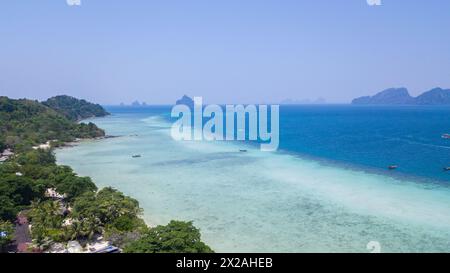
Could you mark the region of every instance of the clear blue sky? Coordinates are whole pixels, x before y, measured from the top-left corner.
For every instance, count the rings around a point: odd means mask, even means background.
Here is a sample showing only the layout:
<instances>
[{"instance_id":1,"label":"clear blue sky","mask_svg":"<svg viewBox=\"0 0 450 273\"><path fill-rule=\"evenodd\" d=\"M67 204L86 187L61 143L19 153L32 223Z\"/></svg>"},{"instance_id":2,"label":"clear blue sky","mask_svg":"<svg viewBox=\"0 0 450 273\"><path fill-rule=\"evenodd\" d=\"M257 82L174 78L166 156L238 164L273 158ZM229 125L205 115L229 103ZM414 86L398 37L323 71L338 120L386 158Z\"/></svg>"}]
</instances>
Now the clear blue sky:
<instances>
[{"instance_id":1,"label":"clear blue sky","mask_svg":"<svg viewBox=\"0 0 450 273\"><path fill-rule=\"evenodd\" d=\"M58 94L68 94L105 104L128 103L136 99L150 103L172 103L184 93L203 96L205 101L211 103L246 103L277 102L286 98L301 99L323 97L329 102L347 102L357 96L372 94L388 87L408 87L413 95L437 86L450 88L450 0L382 0L382 6L370 6L363 0L157 0L82 0L82 6L68 6L65 0L3 0L0 7L0 95L41 99Z\"/></svg>"}]
</instances>

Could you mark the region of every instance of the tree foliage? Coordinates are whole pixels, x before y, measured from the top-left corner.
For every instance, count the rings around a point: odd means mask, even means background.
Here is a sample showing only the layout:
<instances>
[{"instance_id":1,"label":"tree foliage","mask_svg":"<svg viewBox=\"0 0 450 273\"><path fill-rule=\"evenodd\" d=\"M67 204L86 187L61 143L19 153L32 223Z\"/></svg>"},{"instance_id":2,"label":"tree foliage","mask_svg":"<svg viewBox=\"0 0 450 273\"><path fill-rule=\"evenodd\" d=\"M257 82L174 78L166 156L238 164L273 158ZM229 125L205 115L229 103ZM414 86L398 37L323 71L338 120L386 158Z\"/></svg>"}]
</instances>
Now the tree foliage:
<instances>
[{"instance_id":1,"label":"tree foliage","mask_svg":"<svg viewBox=\"0 0 450 273\"><path fill-rule=\"evenodd\" d=\"M140 215L141 211L138 201L130 197L126 196L122 193L112 188L107 187L95 194L91 192L87 192L76 199L73 206L73 216L79 219L85 219L91 217L95 217L104 225L110 224L111 225L116 225L117 229L126 231L128 226L131 226L126 224L131 222Z\"/></svg>"},{"instance_id":2,"label":"tree foliage","mask_svg":"<svg viewBox=\"0 0 450 273\"><path fill-rule=\"evenodd\" d=\"M78 177L69 166L56 166L54 154L51 151L38 149L22 153L12 161L0 165L0 219L13 221L19 211L30 205L33 200L42 200L46 199L45 194L46 189L51 188L55 188L60 194L65 194L68 202L87 192L93 193L98 189L89 177Z\"/></svg>"},{"instance_id":3,"label":"tree foliage","mask_svg":"<svg viewBox=\"0 0 450 273\"><path fill-rule=\"evenodd\" d=\"M167 226L159 226L152 228L141 238L131 243L123 250L128 253L209 253L213 252L210 247L201 241L200 231L193 226L192 222L175 221L171 221Z\"/></svg>"},{"instance_id":4,"label":"tree foliage","mask_svg":"<svg viewBox=\"0 0 450 273\"><path fill-rule=\"evenodd\" d=\"M5 220L14 221L18 212L25 207L29 205L33 199L41 197L43 193L41 188L36 185L32 179L25 177L18 176L14 174L7 174L0 172L0 220Z\"/></svg>"},{"instance_id":5,"label":"tree foliage","mask_svg":"<svg viewBox=\"0 0 450 273\"><path fill-rule=\"evenodd\" d=\"M43 104L53 109L64 116L73 121L79 120L92 117L99 117L109 115L109 114L103 107L98 104L94 104L82 99L80 100L70 96L65 95L61 95L50 98L46 101Z\"/></svg>"},{"instance_id":6,"label":"tree foliage","mask_svg":"<svg viewBox=\"0 0 450 273\"><path fill-rule=\"evenodd\" d=\"M41 202L37 201L32 203L31 208L27 215L32 222L32 226L31 233L34 240L37 245L41 246L45 243L49 241L60 241L64 240L64 233L61 231L63 218L61 203L57 201L48 200Z\"/></svg>"},{"instance_id":7,"label":"tree foliage","mask_svg":"<svg viewBox=\"0 0 450 273\"><path fill-rule=\"evenodd\" d=\"M14 230L13 225L11 222L5 221L0 220L0 253L5 252L8 246L12 241Z\"/></svg>"},{"instance_id":8,"label":"tree foliage","mask_svg":"<svg viewBox=\"0 0 450 273\"><path fill-rule=\"evenodd\" d=\"M3 140L0 139L0 153L4 151L6 149L6 145L3 141Z\"/></svg>"},{"instance_id":9,"label":"tree foliage","mask_svg":"<svg viewBox=\"0 0 450 273\"><path fill-rule=\"evenodd\" d=\"M104 131L100 129L92 123L86 124L79 124L71 120L49 107L37 101L23 99L15 100L4 97L0 97L0 145L2 149L8 147L20 152L28 149L35 145L44 143L49 140L72 141L76 138L87 138L104 136Z\"/></svg>"}]
</instances>

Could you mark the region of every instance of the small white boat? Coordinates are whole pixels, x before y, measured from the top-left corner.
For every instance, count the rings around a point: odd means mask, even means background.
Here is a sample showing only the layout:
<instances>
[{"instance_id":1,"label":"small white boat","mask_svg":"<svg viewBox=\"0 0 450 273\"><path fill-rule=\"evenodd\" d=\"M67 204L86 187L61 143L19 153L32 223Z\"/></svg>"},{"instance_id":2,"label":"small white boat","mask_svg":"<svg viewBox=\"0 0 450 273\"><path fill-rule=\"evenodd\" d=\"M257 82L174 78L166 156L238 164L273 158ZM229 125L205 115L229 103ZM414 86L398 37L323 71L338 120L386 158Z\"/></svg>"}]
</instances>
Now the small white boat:
<instances>
[{"instance_id":1,"label":"small white boat","mask_svg":"<svg viewBox=\"0 0 450 273\"><path fill-rule=\"evenodd\" d=\"M441 137L444 139L450 139L450 134L443 134Z\"/></svg>"}]
</instances>

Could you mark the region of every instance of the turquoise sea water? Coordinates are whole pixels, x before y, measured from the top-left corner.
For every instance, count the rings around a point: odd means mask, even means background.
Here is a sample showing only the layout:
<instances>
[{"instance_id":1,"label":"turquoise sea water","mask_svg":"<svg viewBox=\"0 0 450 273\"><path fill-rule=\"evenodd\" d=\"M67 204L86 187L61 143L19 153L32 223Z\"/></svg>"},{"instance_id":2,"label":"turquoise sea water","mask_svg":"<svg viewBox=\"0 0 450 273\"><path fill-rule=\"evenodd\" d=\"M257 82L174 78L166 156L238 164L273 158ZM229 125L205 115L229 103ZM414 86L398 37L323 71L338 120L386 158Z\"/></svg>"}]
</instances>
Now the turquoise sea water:
<instances>
[{"instance_id":1,"label":"turquoise sea water","mask_svg":"<svg viewBox=\"0 0 450 273\"><path fill-rule=\"evenodd\" d=\"M70 165L81 175L91 176L100 187L112 186L139 200L147 222L154 225L167 223L171 219L192 220L201 230L203 239L218 252L368 252L366 246L369 241L379 241L382 252L448 252L450 248L450 189L447 185L450 175L441 169L450 163L450 143L440 137L450 130L450 110L444 108L320 106L291 106L280 108L280 150L276 152L261 152L257 145L240 142L178 142L171 139L170 132L169 107L127 108L111 107L112 116L92 120L109 134L121 137L80 143L75 147L57 150L57 158L60 164ZM387 171L386 166L398 163L399 169L394 172ZM142 158L132 158L132 154L141 154ZM247 153L238 152L245 147Z\"/></svg>"}]
</instances>

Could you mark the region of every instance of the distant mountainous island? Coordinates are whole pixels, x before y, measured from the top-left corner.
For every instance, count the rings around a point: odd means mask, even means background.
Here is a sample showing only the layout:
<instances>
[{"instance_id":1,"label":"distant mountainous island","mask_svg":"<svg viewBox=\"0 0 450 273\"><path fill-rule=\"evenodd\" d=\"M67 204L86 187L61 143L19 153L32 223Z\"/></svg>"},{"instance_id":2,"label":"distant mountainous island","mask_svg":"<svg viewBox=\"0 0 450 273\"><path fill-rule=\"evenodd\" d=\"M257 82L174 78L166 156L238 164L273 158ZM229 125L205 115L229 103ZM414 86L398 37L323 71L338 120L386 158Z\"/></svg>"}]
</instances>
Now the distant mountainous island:
<instances>
[{"instance_id":1,"label":"distant mountainous island","mask_svg":"<svg viewBox=\"0 0 450 273\"><path fill-rule=\"evenodd\" d=\"M133 102L129 105L126 104L122 102L118 105L120 106L125 107L146 107L149 105L145 102L140 103L140 102L136 100L136 101Z\"/></svg>"},{"instance_id":2,"label":"distant mountainous island","mask_svg":"<svg viewBox=\"0 0 450 273\"><path fill-rule=\"evenodd\" d=\"M176 101L176 105L185 105L189 107L191 109L195 108L194 107L194 100L190 97L186 95L183 95L183 97Z\"/></svg>"},{"instance_id":3,"label":"distant mountainous island","mask_svg":"<svg viewBox=\"0 0 450 273\"><path fill-rule=\"evenodd\" d=\"M416 97L412 97L409 92L406 88L391 88L380 92L373 96L366 96L357 98L352 101L352 104L359 105L450 105L450 89L443 89L438 87L427 91Z\"/></svg>"}]
</instances>

